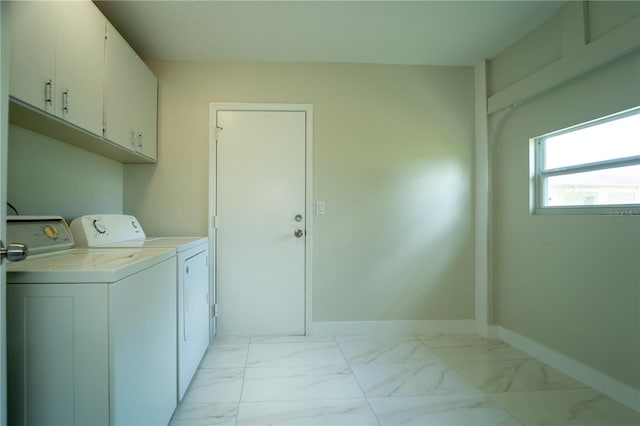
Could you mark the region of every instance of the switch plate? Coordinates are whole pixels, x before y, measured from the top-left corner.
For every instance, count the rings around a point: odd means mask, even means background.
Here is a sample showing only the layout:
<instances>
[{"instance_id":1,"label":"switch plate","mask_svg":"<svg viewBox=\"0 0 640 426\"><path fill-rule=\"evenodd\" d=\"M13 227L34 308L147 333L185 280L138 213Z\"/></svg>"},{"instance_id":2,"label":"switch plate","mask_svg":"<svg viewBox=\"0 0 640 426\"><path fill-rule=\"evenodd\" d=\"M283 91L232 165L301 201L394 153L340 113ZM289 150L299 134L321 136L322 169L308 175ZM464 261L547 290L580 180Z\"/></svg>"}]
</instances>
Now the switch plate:
<instances>
[{"instance_id":1,"label":"switch plate","mask_svg":"<svg viewBox=\"0 0 640 426\"><path fill-rule=\"evenodd\" d=\"M316 214L320 215L324 215L325 213L325 202L323 201L317 201L316 204Z\"/></svg>"}]
</instances>

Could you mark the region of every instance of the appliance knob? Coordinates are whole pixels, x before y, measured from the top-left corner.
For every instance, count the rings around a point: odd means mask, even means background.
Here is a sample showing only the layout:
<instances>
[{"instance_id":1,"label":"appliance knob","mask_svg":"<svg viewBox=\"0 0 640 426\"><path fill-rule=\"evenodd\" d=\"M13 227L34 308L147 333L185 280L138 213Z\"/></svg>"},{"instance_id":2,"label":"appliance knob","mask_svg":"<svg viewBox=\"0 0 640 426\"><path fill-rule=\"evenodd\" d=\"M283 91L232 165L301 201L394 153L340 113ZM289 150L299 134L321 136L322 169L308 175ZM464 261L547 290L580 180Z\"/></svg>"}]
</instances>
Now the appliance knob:
<instances>
[{"instance_id":1,"label":"appliance knob","mask_svg":"<svg viewBox=\"0 0 640 426\"><path fill-rule=\"evenodd\" d=\"M48 225L43 228L44 235L45 234L48 238L53 239L57 238L59 233L57 229L54 226Z\"/></svg>"},{"instance_id":2,"label":"appliance knob","mask_svg":"<svg viewBox=\"0 0 640 426\"><path fill-rule=\"evenodd\" d=\"M102 234L106 233L107 230L105 226L96 219L94 220L93 220L92 224L94 228L98 233Z\"/></svg>"}]
</instances>

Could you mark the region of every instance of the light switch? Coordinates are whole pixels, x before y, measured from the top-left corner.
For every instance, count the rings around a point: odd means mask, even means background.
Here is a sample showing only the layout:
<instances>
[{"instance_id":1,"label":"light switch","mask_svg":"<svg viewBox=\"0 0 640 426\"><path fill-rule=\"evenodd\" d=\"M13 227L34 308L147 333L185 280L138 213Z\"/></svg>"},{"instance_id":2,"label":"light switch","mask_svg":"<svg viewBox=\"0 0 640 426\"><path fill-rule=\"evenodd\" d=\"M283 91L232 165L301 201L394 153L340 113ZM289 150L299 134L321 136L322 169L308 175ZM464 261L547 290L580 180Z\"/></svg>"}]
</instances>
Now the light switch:
<instances>
[{"instance_id":1,"label":"light switch","mask_svg":"<svg viewBox=\"0 0 640 426\"><path fill-rule=\"evenodd\" d=\"M316 204L316 214L320 215L324 215L325 213L325 202L323 201L317 201Z\"/></svg>"}]
</instances>

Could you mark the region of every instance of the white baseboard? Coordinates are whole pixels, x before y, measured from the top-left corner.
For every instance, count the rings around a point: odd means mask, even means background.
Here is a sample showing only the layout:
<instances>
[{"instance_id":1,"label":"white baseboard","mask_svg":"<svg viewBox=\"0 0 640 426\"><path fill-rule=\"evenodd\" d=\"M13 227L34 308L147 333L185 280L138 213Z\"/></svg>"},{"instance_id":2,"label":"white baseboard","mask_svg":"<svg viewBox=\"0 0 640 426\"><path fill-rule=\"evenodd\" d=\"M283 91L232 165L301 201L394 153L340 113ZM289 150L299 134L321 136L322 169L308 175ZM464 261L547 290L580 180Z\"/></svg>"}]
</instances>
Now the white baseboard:
<instances>
[{"instance_id":1,"label":"white baseboard","mask_svg":"<svg viewBox=\"0 0 640 426\"><path fill-rule=\"evenodd\" d=\"M543 362L621 403L635 410L640 412L640 390L633 388L610 377L584 364L519 334L503 327L498 327L498 337L505 342L518 349L533 356Z\"/></svg>"},{"instance_id":2,"label":"white baseboard","mask_svg":"<svg viewBox=\"0 0 640 426\"><path fill-rule=\"evenodd\" d=\"M498 326L494 325L486 324L479 322L481 321L476 321L475 332L479 335L485 338L492 339L498 339L499 329L498 331Z\"/></svg>"},{"instance_id":3,"label":"white baseboard","mask_svg":"<svg viewBox=\"0 0 640 426\"><path fill-rule=\"evenodd\" d=\"M311 333L318 336L331 335L348 335L352 334L367 335L393 335L419 333L471 333L475 332L475 320L414 320L412 321L324 321L314 322L312 328Z\"/></svg>"}]
</instances>

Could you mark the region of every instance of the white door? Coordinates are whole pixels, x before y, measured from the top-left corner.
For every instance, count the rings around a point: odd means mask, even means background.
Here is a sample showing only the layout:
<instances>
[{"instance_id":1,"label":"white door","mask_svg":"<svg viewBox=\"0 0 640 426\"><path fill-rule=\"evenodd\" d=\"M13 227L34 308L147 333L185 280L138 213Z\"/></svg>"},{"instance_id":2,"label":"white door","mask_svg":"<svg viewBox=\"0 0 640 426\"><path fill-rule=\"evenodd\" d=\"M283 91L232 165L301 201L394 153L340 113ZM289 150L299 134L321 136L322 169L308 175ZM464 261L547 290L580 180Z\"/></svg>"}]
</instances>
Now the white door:
<instances>
[{"instance_id":1,"label":"white door","mask_svg":"<svg viewBox=\"0 0 640 426\"><path fill-rule=\"evenodd\" d=\"M5 247L10 243L16 243L16 241L7 242L6 237L6 212L5 207L7 199L6 195L8 127L9 127L8 116L10 59L9 50L9 16L8 12L9 2L0 2L0 239ZM6 341L6 259L0 266L0 426L7 425L7 396Z\"/></svg>"},{"instance_id":2,"label":"white door","mask_svg":"<svg viewBox=\"0 0 640 426\"><path fill-rule=\"evenodd\" d=\"M6 243L5 215L6 195L7 161L8 113L9 79L9 58L7 2L0 2L0 204L0 239ZM4 426L7 422L6 399L6 334L5 313L6 262L2 262L0 269L0 331L0 376L0 426Z\"/></svg>"},{"instance_id":3,"label":"white door","mask_svg":"<svg viewBox=\"0 0 640 426\"><path fill-rule=\"evenodd\" d=\"M220 109L217 113L216 194L217 218L216 241L216 274L219 312L218 317L218 332L223 335L301 335L305 333L305 242L306 234L305 187L306 111L224 111Z\"/></svg>"}]
</instances>

